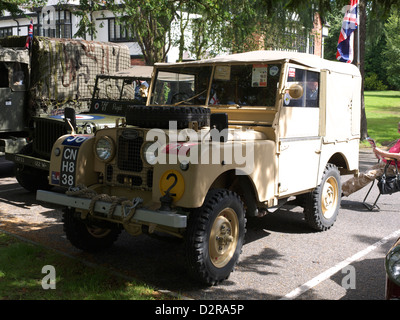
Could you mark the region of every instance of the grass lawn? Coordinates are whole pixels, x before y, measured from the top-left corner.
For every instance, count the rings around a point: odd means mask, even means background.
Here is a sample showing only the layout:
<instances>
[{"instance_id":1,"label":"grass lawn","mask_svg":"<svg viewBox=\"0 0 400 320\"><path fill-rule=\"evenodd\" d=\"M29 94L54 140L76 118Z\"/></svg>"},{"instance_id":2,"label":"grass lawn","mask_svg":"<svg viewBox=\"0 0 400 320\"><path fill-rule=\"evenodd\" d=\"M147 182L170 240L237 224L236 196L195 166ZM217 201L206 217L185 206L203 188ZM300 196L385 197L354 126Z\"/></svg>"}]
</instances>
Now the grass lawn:
<instances>
[{"instance_id":1,"label":"grass lawn","mask_svg":"<svg viewBox=\"0 0 400 320\"><path fill-rule=\"evenodd\" d=\"M397 130L397 125L400 120L400 91L367 91L365 94L365 105L368 130L368 134L371 138L375 139L378 144L385 145L389 144L389 143L399 139L399 134Z\"/></svg>"},{"instance_id":2,"label":"grass lawn","mask_svg":"<svg viewBox=\"0 0 400 320\"><path fill-rule=\"evenodd\" d=\"M0 300L163 300L171 299L171 297L158 292L146 285L113 274L105 268L88 266L82 262L37 245L25 242L0 231ZM50 279L51 271L41 269L48 265L53 266L55 273L55 288L51 287L52 283Z\"/></svg>"}]
</instances>

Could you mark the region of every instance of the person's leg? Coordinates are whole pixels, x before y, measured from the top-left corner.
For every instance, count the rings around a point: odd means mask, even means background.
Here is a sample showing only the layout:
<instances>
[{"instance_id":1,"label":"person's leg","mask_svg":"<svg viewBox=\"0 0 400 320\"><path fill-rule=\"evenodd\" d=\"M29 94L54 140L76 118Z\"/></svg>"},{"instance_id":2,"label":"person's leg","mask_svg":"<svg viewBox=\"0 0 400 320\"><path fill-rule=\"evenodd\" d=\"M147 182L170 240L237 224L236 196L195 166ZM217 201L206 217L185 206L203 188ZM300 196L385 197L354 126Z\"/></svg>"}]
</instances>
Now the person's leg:
<instances>
[{"instance_id":1,"label":"person's leg","mask_svg":"<svg viewBox=\"0 0 400 320\"><path fill-rule=\"evenodd\" d=\"M370 183L371 182L378 177L382 175L383 175L386 164L382 161L377 164L371 167L365 172L356 177L353 177L342 184L342 192L343 196L348 196L353 193L359 190Z\"/></svg>"}]
</instances>

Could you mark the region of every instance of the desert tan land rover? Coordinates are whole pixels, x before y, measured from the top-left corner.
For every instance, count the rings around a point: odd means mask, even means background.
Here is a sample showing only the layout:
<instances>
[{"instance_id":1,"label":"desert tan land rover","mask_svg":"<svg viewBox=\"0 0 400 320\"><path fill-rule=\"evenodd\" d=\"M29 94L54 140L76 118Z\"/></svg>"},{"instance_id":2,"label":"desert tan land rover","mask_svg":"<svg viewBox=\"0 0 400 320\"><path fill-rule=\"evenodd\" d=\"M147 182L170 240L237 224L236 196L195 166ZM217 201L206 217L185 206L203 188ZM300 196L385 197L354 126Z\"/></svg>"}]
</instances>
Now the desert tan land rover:
<instances>
[{"instance_id":1,"label":"desert tan land rover","mask_svg":"<svg viewBox=\"0 0 400 320\"><path fill-rule=\"evenodd\" d=\"M156 64L146 106L134 106L126 114L126 122L115 128L100 130L93 136L71 134L59 138L53 147L50 164L50 182L54 185L68 188L65 194L39 190L36 199L65 206L64 215L64 229L69 240L80 249L94 251L113 244L122 229L133 235L144 233L164 232L184 239L189 273L211 286L227 278L238 261L245 237L246 217L261 216L293 199L304 208L305 220L315 229L320 231L329 229L337 219L341 198L340 174L358 174L361 78L358 69L352 65L324 60L311 55L287 52L257 51L204 60L170 64L164 63Z\"/></svg>"}]
</instances>

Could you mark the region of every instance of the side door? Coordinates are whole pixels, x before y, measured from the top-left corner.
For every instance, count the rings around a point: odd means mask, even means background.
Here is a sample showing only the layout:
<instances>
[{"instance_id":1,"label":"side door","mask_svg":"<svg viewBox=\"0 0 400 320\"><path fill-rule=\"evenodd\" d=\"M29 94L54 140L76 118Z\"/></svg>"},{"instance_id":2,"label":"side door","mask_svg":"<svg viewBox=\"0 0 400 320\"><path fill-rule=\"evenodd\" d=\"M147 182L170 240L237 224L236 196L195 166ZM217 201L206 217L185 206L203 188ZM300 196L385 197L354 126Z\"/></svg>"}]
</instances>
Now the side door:
<instances>
[{"instance_id":1,"label":"side door","mask_svg":"<svg viewBox=\"0 0 400 320\"><path fill-rule=\"evenodd\" d=\"M279 114L278 135L278 181L277 192L279 197L314 188L316 184L320 157L320 153L322 140L319 134L320 130L320 72L295 65L289 64L286 73L286 89Z\"/></svg>"}]
</instances>

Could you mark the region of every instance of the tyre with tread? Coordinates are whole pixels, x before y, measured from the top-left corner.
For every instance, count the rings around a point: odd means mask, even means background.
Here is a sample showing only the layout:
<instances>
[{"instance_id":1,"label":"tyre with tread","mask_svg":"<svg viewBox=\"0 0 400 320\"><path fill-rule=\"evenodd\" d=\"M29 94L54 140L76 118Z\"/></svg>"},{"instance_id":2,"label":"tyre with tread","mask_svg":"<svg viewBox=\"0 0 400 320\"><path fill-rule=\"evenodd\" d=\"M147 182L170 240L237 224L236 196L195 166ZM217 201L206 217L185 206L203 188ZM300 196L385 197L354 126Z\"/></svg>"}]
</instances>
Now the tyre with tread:
<instances>
[{"instance_id":1,"label":"tyre with tread","mask_svg":"<svg viewBox=\"0 0 400 320\"><path fill-rule=\"evenodd\" d=\"M190 214L186 231L185 244L186 259L189 272L195 278L208 285L215 285L228 278L238 261L244 241L246 220L244 206L239 196L235 193L231 191L223 189L217 189L209 191L203 205Z\"/></svg>"},{"instance_id":2,"label":"tyre with tread","mask_svg":"<svg viewBox=\"0 0 400 320\"><path fill-rule=\"evenodd\" d=\"M196 121L199 127L208 126L210 117L210 109L198 106L188 106L184 107L180 106L145 106L137 105L133 106L128 106L126 114L126 124L147 128L153 128L168 129L170 121L177 121L177 129L187 128L190 122Z\"/></svg>"},{"instance_id":3,"label":"tyre with tread","mask_svg":"<svg viewBox=\"0 0 400 320\"><path fill-rule=\"evenodd\" d=\"M121 232L121 228L115 224L104 222L100 222L99 224L91 223L90 221L81 219L74 209L65 208L63 215L63 228L67 238L75 247L81 250L89 252L96 252L109 247L117 240L119 235Z\"/></svg>"},{"instance_id":4,"label":"tyre with tread","mask_svg":"<svg viewBox=\"0 0 400 320\"><path fill-rule=\"evenodd\" d=\"M324 170L321 182L311 193L307 195L305 202L304 213L306 222L314 229L318 231L325 231L331 228L335 222L339 211L341 199L341 191L340 174L338 168L334 165L328 163Z\"/></svg>"}]
</instances>

